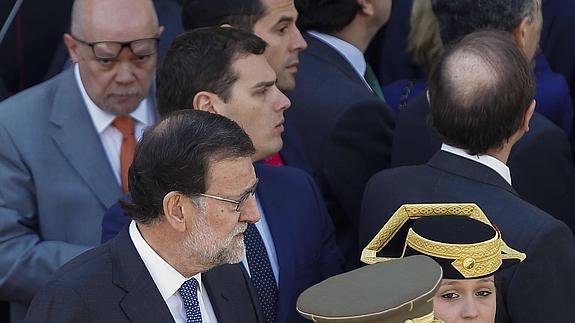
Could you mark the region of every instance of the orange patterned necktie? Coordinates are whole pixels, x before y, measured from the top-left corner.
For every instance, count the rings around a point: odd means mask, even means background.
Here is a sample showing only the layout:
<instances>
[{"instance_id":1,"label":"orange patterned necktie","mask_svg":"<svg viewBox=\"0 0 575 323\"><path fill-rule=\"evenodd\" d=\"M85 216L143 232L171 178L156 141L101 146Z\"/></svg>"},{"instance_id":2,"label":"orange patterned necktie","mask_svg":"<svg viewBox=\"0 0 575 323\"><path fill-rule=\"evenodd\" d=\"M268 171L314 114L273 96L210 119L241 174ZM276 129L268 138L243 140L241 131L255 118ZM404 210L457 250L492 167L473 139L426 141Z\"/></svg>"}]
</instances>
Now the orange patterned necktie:
<instances>
[{"instance_id":1,"label":"orange patterned necktie","mask_svg":"<svg viewBox=\"0 0 575 323\"><path fill-rule=\"evenodd\" d=\"M129 191L128 186L128 171L131 164L133 160L135 149L136 144L136 140L134 132L134 121L132 117L128 116L119 116L113 121L112 125L119 130L122 134L122 142L120 152L120 173L122 190L124 194L128 194Z\"/></svg>"}]
</instances>

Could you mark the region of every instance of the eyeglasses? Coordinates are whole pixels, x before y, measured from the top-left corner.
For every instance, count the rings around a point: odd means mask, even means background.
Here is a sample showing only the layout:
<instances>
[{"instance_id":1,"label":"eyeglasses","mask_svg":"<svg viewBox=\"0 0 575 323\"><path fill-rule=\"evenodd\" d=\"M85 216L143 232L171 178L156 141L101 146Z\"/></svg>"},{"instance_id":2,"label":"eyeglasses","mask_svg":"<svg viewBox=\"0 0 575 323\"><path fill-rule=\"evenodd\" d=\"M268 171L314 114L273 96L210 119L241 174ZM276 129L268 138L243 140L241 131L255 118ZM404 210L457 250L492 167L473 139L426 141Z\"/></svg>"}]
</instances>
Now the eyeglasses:
<instances>
[{"instance_id":1,"label":"eyeglasses","mask_svg":"<svg viewBox=\"0 0 575 323\"><path fill-rule=\"evenodd\" d=\"M195 196L200 196L214 199L234 204L236 205L235 211L240 213L249 198L254 196L256 191L259 180L256 180L256 183L237 200L226 198L219 196L201 193L191 194Z\"/></svg>"},{"instance_id":2,"label":"eyeglasses","mask_svg":"<svg viewBox=\"0 0 575 323\"><path fill-rule=\"evenodd\" d=\"M155 54L157 49L157 45L159 41L158 37L147 38L139 39L128 42L105 41L91 42L87 42L76 37L72 34L72 38L76 41L92 48L94 56L99 59L113 59L119 56L124 47L128 47L135 56L147 56Z\"/></svg>"}]
</instances>

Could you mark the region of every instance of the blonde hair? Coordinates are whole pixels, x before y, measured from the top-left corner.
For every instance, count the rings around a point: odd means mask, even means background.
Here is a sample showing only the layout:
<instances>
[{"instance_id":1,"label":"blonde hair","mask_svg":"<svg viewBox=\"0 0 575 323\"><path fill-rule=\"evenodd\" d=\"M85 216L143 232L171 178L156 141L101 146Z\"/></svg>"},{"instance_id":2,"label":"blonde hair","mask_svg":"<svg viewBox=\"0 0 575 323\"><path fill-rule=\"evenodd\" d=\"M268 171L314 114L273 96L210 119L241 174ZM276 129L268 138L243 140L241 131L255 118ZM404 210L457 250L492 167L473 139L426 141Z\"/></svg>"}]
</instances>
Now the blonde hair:
<instances>
[{"instance_id":1,"label":"blonde hair","mask_svg":"<svg viewBox=\"0 0 575 323\"><path fill-rule=\"evenodd\" d=\"M412 57L415 63L423 69L426 73L430 72L432 68L437 62L444 52L444 47L440 37L437 19L432 10L431 0L414 0L410 20L411 29L408 38L408 42L406 50Z\"/></svg>"}]
</instances>

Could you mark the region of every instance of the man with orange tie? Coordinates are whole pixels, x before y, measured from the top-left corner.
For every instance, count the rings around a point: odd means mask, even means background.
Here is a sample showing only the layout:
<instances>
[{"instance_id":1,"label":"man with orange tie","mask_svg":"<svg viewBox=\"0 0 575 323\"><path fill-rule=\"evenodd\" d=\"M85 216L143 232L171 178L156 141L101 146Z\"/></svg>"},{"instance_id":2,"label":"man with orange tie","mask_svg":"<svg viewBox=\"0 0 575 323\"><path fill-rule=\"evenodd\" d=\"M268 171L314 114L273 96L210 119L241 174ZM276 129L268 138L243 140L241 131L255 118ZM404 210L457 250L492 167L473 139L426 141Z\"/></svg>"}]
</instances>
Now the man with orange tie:
<instances>
[{"instance_id":1,"label":"man with orange tie","mask_svg":"<svg viewBox=\"0 0 575 323\"><path fill-rule=\"evenodd\" d=\"M157 43L163 29L159 26L152 2L148 0L76 0L72 10L71 32L63 36L74 65L50 80L0 103L0 299L11 301L11 322L21 322L27 306L37 291L62 264L99 243L102 217L105 212L127 189L127 170L131 161L136 140L147 126L154 124L156 117L153 99L148 98L150 85L156 65Z\"/></svg>"}]
</instances>

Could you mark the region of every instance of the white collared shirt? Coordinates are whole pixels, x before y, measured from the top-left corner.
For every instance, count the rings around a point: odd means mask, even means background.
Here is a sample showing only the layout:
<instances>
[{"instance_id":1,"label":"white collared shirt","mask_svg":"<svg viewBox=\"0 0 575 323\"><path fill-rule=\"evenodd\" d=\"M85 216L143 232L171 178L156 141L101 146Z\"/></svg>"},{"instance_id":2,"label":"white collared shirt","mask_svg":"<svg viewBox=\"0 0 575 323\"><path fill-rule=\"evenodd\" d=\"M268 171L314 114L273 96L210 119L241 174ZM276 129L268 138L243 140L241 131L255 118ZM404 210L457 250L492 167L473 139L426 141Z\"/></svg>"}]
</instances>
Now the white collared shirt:
<instances>
[{"instance_id":1,"label":"white collared shirt","mask_svg":"<svg viewBox=\"0 0 575 323\"><path fill-rule=\"evenodd\" d=\"M271 232L267 223L265 215L258 197L256 193L256 202L258 209L260 213L260 220L255 223L256 228L260 234L264 243L268 257L274 276L277 285L279 289L279 272L280 270L274 243L272 237ZM242 258L242 263L247 272L251 276L248 264L247 257Z\"/></svg>"},{"instance_id":2,"label":"white collared shirt","mask_svg":"<svg viewBox=\"0 0 575 323\"><path fill-rule=\"evenodd\" d=\"M326 34L315 31L308 31L308 35L309 34L320 40L324 42L331 47L341 54L351 65L360 77L363 82L368 89L373 92L372 88L365 79L365 75L367 64L363 52L356 47L349 43L339 38Z\"/></svg>"},{"instance_id":3,"label":"white collared shirt","mask_svg":"<svg viewBox=\"0 0 575 323\"><path fill-rule=\"evenodd\" d=\"M510 170L507 165L502 162L496 158L489 155L471 155L466 151L462 149L442 143L441 150L463 157L474 161L482 164L492 169L496 172L502 177L512 186Z\"/></svg>"},{"instance_id":4,"label":"white collared shirt","mask_svg":"<svg viewBox=\"0 0 575 323\"><path fill-rule=\"evenodd\" d=\"M139 231L135 222L131 221L129 228L130 237L137 251L144 263L160 293L176 323L186 323L186 319L185 308L181 297L178 291L181 286L184 282L192 277L187 278L182 275L155 252L144 239ZM207 293L202 282L201 272L193 276L199 283L198 292L198 297L203 323L218 323L215 314Z\"/></svg>"},{"instance_id":5,"label":"white collared shirt","mask_svg":"<svg viewBox=\"0 0 575 323\"><path fill-rule=\"evenodd\" d=\"M112 123L116 117L114 114L104 111L97 106L88 95L81 80L78 64L75 64L74 69L75 77L85 104L88 110L89 114L98 133L110 164L118 182L121 186L120 163L120 151L122 140L122 135L119 130L112 126ZM145 128L154 124L154 113L152 105L149 99L145 98L134 111L130 115L135 119L135 135L137 140L140 139Z\"/></svg>"}]
</instances>

